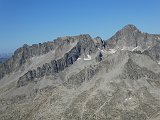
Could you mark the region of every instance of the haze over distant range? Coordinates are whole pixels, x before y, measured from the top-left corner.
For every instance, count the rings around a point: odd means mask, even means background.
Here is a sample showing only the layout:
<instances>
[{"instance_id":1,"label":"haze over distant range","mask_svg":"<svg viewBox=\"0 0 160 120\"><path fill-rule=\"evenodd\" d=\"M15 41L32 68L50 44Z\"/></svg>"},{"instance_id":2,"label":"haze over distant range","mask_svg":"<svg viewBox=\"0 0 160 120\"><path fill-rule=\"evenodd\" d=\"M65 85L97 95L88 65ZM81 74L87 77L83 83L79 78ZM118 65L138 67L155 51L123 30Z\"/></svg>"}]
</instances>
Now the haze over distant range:
<instances>
[{"instance_id":1,"label":"haze over distant range","mask_svg":"<svg viewBox=\"0 0 160 120\"><path fill-rule=\"evenodd\" d=\"M123 26L129 23L136 25L140 29L145 32L154 33L160 33L160 23L159 25L160 18L159 13L160 9L159 4L160 6L160 1L158 0L151 1L141 0L127 1L129 0L112 0L108 1L104 0L47 0L22 0L24 1L18 0L0 0L0 13L1 17L0 22L0 53L8 53L12 52L16 49L24 44L32 44L51 40L60 36L72 35L76 35L86 33L90 34L92 37L96 37L98 35L104 39L107 39Z\"/></svg>"},{"instance_id":2,"label":"haze over distant range","mask_svg":"<svg viewBox=\"0 0 160 120\"><path fill-rule=\"evenodd\" d=\"M12 53L0 53L0 64L4 62L9 59L12 55Z\"/></svg>"}]
</instances>

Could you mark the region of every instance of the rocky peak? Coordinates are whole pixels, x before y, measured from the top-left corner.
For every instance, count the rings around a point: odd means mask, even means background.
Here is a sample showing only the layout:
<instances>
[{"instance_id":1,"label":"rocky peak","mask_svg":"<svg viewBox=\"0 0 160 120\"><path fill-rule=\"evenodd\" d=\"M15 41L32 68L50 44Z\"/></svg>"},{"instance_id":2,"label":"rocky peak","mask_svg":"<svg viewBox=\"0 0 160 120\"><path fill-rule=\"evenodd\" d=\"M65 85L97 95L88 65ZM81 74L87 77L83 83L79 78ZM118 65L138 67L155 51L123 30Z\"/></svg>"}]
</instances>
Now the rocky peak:
<instances>
[{"instance_id":1,"label":"rocky peak","mask_svg":"<svg viewBox=\"0 0 160 120\"><path fill-rule=\"evenodd\" d=\"M102 38L98 36L95 38L95 40L100 41L102 41Z\"/></svg>"},{"instance_id":2,"label":"rocky peak","mask_svg":"<svg viewBox=\"0 0 160 120\"><path fill-rule=\"evenodd\" d=\"M125 26L120 30L123 31L121 30L128 31L139 31L139 29L135 26L131 24L129 24Z\"/></svg>"},{"instance_id":3,"label":"rocky peak","mask_svg":"<svg viewBox=\"0 0 160 120\"><path fill-rule=\"evenodd\" d=\"M127 25L117 32L116 33L116 34L106 41L107 47L113 47L111 48L116 47L124 48L123 47L123 46L127 46L128 47L133 46L131 47L136 47L138 42L144 40L144 36L134 25L128 24L130 25Z\"/></svg>"},{"instance_id":4,"label":"rocky peak","mask_svg":"<svg viewBox=\"0 0 160 120\"><path fill-rule=\"evenodd\" d=\"M82 39L84 40L88 40L92 39L90 35L88 34L80 34L82 35L73 36L69 36L59 37L55 40L53 41L57 44L55 45L64 45L66 43L72 43L77 42Z\"/></svg>"},{"instance_id":5,"label":"rocky peak","mask_svg":"<svg viewBox=\"0 0 160 120\"><path fill-rule=\"evenodd\" d=\"M94 38L96 44L98 48L102 49L105 48L105 41L103 41L101 37L97 36L98 37Z\"/></svg>"},{"instance_id":6,"label":"rocky peak","mask_svg":"<svg viewBox=\"0 0 160 120\"><path fill-rule=\"evenodd\" d=\"M133 37L139 34L141 34L140 30L135 26L131 24L127 24L129 25L124 26L122 29L117 32L116 32L115 36L120 38L124 38L129 36Z\"/></svg>"},{"instance_id":7,"label":"rocky peak","mask_svg":"<svg viewBox=\"0 0 160 120\"><path fill-rule=\"evenodd\" d=\"M158 45L160 45L160 35L154 34L150 34L141 32L136 26L129 24L127 25L120 30L118 32L105 42L105 44L110 50L110 48L119 49L124 49L124 48L129 50L133 50L137 49L143 51Z\"/></svg>"}]
</instances>

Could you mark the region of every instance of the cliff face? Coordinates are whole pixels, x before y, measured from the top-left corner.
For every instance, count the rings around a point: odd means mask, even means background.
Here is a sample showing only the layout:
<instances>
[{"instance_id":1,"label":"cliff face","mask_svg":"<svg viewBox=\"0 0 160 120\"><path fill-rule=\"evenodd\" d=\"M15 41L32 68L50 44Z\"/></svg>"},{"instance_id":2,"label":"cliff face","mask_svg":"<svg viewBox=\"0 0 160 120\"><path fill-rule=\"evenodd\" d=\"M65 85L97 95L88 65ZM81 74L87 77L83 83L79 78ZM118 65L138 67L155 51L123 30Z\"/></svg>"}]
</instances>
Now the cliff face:
<instances>
[{"instance_id":1,"label":"cliff face","mask_svg":"<svg viewBox=\"0 0 160 120\"><path fill-rule=\"evenodd\" d=\"M5 75L17 70L30 58L34 56L36 56L40 55L45 54L54 49L55 49L55 47L54 42L48 42L46 43L40 44L36 44L31 46L25 45L24 46L20 48L15 51L13 56L11 58L1 65L0 66L0 79L4 77Z\"/></svg>"},{"instance_id":2,"label":"cliff face","mask_svg":"<svg viewBox=\"0 0 160 120\"><path fill-rule=\"evenodd\" d=\"M16 50L13 56L3 64L0 64L0 119L5 120L83 120L160 120L160 97L159 93L160 89L160 35L158 35L143 33L134 26L132 25L127 25L119 31L112 37L106 41L104 41L99 37L93 38L86 34L77 36L72 36L60 37L53 41L41 44L37 44L30 46L26 45Z\"/></svg>"},{"instance_id":3,"label":"cliff face","mask_svg":"<svg viewBox=\"0 0 160 120\"><path fill-rule=\"evenodd\" d=\"M65 49L63 48L69 44L75 43L75 45L73 47L76 45L76 47L71 51L74 51L74 49L79 49L81 50L77 52L77 55L78 57L80 53L78 53L79 52L87 54L91 54L91 53L96 51L95 49L102 44L101 41L98 44L99 40L95 40L97 41L97 45L93 42L92 38L88 35L81 35L79 36L70 37L58 38L52 42L49 42L41 44L35 44L31 46L25 45L22 47L16 50L13 56L8 60L4 63L0 65L0 79L4 77L7 74L11 73L11 72L19 70L21 66L25 64L27 61L29 59L35 56L39 56L45 54L46 54L51 51L56 50L57 53L56 56L59 56L59 54L65 54L65 55L64 58L61 59L57 61L57 62L61 64L62 64L60 68L60 69L64 69L65 66L63 66L67 60L68 58L66 57L65 56L67 56L71 54L70 52L66 54L65 53L71 48L66 48L65 51L61 51L64 53L60 53L59 50L60 49ZM69 62L72 61L74 62L76 58L75 59L73 55L73 58L69 56L70 58L69 57ZM64 62L58 62L58 61L62 61Z\"/></svg>"},{"instance_id":4,"label":"cliff face","mask_svg":"<svg viewBox=\"0 0 160 120\"><path fill-rule=\"evenodd\" d=\"M43 67L39 67L36 69L28 71L24 76L22 76L18 82L18 85L19 87L27 84L26 80L27 81L33 80L33 79L42 77L46 75L50 75L61 72L62 71L67 67L68 67L74 63L81 55L86 54L92 54L96 52L97 51L97 47L96 45L91 38L86 38L84 39L80 39L76 45L76 46L71 49L68 53L64 54L64 58L63 56L62 58L57 60L53 60L49 63L47 63L43 65L41 66Z\"/></svg>"}]
</instances>

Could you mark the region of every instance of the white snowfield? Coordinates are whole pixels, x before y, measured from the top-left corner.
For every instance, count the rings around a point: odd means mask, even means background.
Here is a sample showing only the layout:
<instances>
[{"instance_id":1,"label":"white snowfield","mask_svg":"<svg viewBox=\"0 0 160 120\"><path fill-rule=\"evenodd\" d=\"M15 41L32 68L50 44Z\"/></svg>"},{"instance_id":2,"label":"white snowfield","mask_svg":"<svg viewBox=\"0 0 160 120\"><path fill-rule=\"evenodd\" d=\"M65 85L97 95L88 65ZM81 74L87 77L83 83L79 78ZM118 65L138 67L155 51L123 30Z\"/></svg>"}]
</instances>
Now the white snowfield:
<instances>
[{"instance_id":1,"label":"white snowfield","mask_svg":"<svg viewBox=\"0 0 160 120\"><path fill-rule=\"evenodd\" d=\"M158 63L160 66L160 61Z\"/></svg>"},{"instance_id":2,"label":"white snowfield","mask_svg":"<svg viewBox=\"0 0 160 120\"><path fill-rule=\"evenodd\" d=\"M109 54L113 54L118 50L113 49L109 49Z\"/></svg>"},{"instance_id":3,"label":"white snowfield","mask_svg":"<svg viewBox=\"0 0 160 120\"><path fill-rule=\"evenodd\" d=\"M90 55L87 55L87 58L84 57L84 60L91 60L92 59Z\"/></svg>"},{"instance_id":4,"label":"white snowfield","mask_svg":"<svg viewBox=\"0 0 160 120\"><path fill-rule=\"evenodd\" d=\"M140 47L138 46L134 48L131 50L134 51Z\"/></svg>"},{"instance_id":5,"label":"white snowfield","mask_svg":"<svg viewBox=\"0 0 160 120\"><path fill-rule=\"evenodd\" d=\"M103 51L102 49L101 52L105 53L104 49Z\"/></svg>"},{"instance_id":6,"label":"white snowfield","mask_svg":"<svg viewBox=\"0 0 160 120\"><path fill-rule=\"evenodd\" d=\"M134 51L138 49L138 50L142 47L138 46L133 48L134 47L130 47L122 46L124 47L120 50L123 50Z\"/></svg>"},{"instance_id":7,"label":"white snowfield","mask_svg":"<svg viewBox=\"0 0 160 120\"><path fill-rule=\"evenodd\" d=\"M79 60L81 60L81 58L76 59Z\"/></svg>"},{"instance_id":8,"label":"white snowfield","mask_svg":"<svg viewBox=\"0 0 160 120\"><path fill-rule=\"evenodd\" d=\"M102 49L99 48L97 49L104 53L107 53Z\"/></svg>"}]
</instances>

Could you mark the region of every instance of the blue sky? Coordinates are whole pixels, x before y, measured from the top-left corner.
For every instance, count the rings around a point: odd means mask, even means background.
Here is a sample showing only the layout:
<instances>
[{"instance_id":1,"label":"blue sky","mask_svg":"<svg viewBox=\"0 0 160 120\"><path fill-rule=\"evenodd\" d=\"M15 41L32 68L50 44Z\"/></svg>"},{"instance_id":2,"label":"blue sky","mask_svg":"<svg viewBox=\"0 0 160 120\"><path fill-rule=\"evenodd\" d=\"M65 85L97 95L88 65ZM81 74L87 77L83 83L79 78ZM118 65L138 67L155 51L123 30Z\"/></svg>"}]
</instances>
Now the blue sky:
<instances>
[{"instance_id":1,"label":"blue sky","mask_svg":"<svg viewBox=\"0 0 160 120\"><path fill-rule=\"evenodd\" d=\"M120 29L127 24L133 24L137 26L141 30L145 32L152 33L160 33L160 0L0 0L0 53L9 52L13 52L17 48L21 46L26 43L30 45L36 43L50 41L60 36L76 35L81 34L89 34L93 37L99 36L103 38L103 39L107 39L113 35L116 31Z\"/></svg>"}]
</instances>

